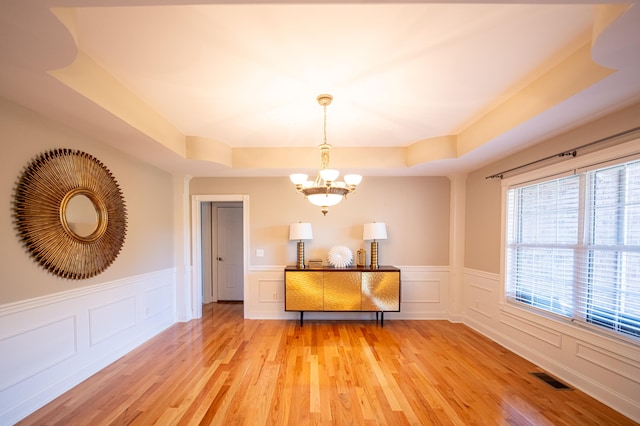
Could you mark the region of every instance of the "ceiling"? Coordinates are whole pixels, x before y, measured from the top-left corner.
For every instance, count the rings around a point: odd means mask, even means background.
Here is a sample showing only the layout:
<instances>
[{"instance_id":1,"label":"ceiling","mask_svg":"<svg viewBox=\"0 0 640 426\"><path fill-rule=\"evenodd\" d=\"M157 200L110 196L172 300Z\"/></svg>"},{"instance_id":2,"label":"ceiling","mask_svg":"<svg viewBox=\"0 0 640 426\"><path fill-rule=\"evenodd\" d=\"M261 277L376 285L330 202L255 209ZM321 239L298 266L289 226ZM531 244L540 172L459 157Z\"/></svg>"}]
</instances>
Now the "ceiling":
<instances>
[{"instance_id":1,"label":"ceiling","mask_svg":"<svg viewBox=\"0 0 640 426\"><path fill-rule=\"evenodd\" d=\"M552 0L513 3L354 2L234 2L162 0L4 0L0 5L0 95L170 172L198 176L284 176L295 171L311 172L320 164L318 147L323 137L323 111L316 101L317 94L328 93L335 99L327 109L327 142L332 145L332 166L365 175L445 175L468 171L532 144L640 100L640 6Z\"/></svg>"}]
</instances>

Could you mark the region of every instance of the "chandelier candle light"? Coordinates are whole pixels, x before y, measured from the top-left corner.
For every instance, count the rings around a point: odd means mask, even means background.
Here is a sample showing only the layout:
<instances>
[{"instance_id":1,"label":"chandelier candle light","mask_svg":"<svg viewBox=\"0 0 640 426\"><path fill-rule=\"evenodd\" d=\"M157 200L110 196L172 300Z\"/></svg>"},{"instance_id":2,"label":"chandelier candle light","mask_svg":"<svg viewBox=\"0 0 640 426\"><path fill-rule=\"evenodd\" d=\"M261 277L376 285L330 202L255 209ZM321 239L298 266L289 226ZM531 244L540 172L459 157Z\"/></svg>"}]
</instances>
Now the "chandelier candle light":
<instances>
[{"instance_id":1,"label":"chandelier candle light","mask_svg":"<svg viewBox=\"0 0 640 426\"><path fill-rule=\"evenodd\" d=\"M378 262L378 242L375 240L380 240L387 239L387 234L386 227L385 223L375 223L370 223L364 224L363 233L363 240L372 240L371 245L371 268L376 269L379 267Z\"/></svg>"},{"instance_id":2,"label":"chandelier candle light","mask_svg":"<svg viewBox=\"0 0 640 426\"><path fill-rule=\"evenodd\" d=\"M298 240L297 247L297 261L296 265L297 269L304 269L304 242L301 240L311 240L313 237L311 223L303 223L294 223L290 225L289 236L289 240Z\"/></svg>"},{"instance_id":3,"label":"chandelier candle light","mask_svg":"<svg viewBox=\"0 0 640 426\"><path fill-rule=\"evenodd\" d=\"M308 180L308 174L297 173L290 175L290 180L295 184L297 192L301 192L312 204L321 207L322 215L326 215L328 211L328 207L336 205L350 193L354 191L356 187L362 180L362 176L355 174L348 174L344 176L344 182L337 181L340 171L329 168L329 161L331 145L327 144L326 135L326 108L331 102L333 98L330 94L322 94L317 97L318 103L323 107L324 113L324 138L323 143L319 146L321 153L321 163L318 175L314 181Z\"/></svg>"}]
</instances>

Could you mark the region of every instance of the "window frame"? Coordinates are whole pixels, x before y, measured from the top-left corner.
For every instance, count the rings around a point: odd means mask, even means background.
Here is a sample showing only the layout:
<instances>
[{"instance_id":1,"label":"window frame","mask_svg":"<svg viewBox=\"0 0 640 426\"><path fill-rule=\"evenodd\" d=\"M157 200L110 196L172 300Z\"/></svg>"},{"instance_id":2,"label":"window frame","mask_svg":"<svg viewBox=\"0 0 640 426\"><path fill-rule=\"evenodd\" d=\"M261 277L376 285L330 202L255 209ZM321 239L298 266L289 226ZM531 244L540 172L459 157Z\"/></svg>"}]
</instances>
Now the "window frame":
<instances>
[{"instance_id":1,"label":"window frame","mask_svg":"<svg viewBox=\"0 0 640 426\"><path fill-rule=\"evenodd\" d=\"M507 248L508 204L508 191L518 187L527 186L568 176L632 161L640 158L640 138L635 138L607 148L562 160L553 164L504 178L501 182L502 189L501 202L500 287L499 309L504 312L517 315L524 312L528 314L564 323L572 329L578 329L599 335L612 338L636 345L640 345L640 338L618 332L599 326L576 320L547 310L523 303L507 299Z\"/></svg>"}]
</instances>

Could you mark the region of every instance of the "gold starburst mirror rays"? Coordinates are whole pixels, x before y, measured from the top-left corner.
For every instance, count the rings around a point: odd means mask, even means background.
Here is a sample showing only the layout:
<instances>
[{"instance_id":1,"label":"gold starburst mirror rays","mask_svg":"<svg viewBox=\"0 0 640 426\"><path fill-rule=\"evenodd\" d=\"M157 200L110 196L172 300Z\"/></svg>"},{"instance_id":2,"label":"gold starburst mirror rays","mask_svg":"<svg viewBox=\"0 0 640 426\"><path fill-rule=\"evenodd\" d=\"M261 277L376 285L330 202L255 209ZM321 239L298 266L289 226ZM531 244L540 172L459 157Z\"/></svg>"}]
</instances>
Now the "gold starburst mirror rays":
<instances>
[{"instance_id":1,"label":"gold starburst mirror rays","mask_svg":"<svg viewBox=\"0 0 640 426\"><path fill-rule=\"evenodd\" d=\"M122 247L126 233L126 208L122 193L114 177L104 164L85 152L69 149L54 149L41 154L27 166L20 177L16 188L13 209L15 224L19 237L30 254L37 262L51 273L67 279L86 279L101 273L114 262Z\"/></svg>"}]
</instances>

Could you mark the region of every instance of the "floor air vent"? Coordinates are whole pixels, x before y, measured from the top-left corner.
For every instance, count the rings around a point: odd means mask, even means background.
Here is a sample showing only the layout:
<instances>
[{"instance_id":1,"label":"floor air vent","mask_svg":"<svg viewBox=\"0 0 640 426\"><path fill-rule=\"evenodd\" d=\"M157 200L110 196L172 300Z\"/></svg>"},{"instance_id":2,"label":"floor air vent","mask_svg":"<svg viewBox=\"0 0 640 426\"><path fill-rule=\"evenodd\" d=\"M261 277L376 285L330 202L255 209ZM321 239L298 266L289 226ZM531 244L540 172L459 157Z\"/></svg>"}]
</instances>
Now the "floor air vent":
<instances>
[{"instance_id":1,"label":"floor air vent","mask_svg":"<svg viewBox=\"0 0 640 426\"><path fill-rule=\"evenodd\" d=\"M529 373L534 376L543 381L551 386L556 389L563 390L561 389L567 390L571 389L570 387L554 378L548 374L543 372L531 372L533 373Z\"/></svg>"}]
</instances>

